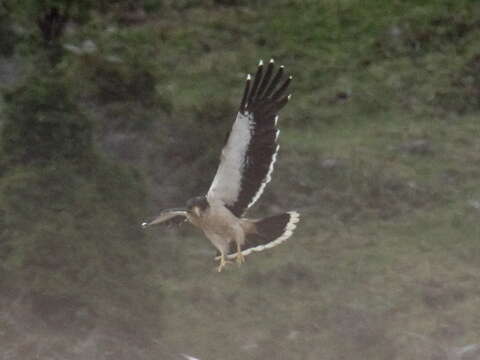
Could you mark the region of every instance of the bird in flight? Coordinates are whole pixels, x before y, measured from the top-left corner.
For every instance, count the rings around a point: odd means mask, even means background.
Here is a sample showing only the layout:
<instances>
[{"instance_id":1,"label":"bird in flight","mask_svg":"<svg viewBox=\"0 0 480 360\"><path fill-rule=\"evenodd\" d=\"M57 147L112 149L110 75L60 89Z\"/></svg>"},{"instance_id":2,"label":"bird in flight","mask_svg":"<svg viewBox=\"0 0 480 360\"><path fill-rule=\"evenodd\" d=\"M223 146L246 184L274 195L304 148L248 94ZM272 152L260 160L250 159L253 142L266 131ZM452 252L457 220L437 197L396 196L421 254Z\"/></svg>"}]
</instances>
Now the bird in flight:
<instances>
[{"instance_id":1,"label":"bird in flight","mask_svg":"<svg viewBox=\"0 0 480 360\"><path fill-rule=\"evenodd\" d=\"M244 218L245 213L260 197L266 185L270 181L279 148L278 141L279 131L277 127L278 113L292 97L286 92L293 77L286 75L282 65L276 70L273 58L266 67L260 60L254 79L247 75L245 87L239 110L221 153L220 163L212 183L206 195L193 198L187 201L185 208L165 209L152 220L142 224L143 228L159 223L172 224L187 221L201 229L218 251L219 264L217 269L219 273L233 258L241 265L249 254L271 248L287 240L292 235L300 216L295 210L259 219Z\"/></svg>"}]
</instances>

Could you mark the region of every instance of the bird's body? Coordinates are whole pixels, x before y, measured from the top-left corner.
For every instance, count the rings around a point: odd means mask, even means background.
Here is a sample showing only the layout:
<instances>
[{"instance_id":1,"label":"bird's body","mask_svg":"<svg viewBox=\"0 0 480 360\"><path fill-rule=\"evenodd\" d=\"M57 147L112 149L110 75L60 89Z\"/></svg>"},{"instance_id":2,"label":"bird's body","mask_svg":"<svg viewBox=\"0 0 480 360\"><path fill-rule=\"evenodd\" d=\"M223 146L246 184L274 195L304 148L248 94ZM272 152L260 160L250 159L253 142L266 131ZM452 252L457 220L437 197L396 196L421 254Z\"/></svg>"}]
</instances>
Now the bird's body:
<instances>
[{"instance_id":1,"label":"bird's body","mask_svg":"<svg viewBox=\"0 0 480 360\"><path fill-rule=\"evenodd\" d=\"M229 259L235 258L239 264L244 263L244 257L254 251L260 251L276 246L290 237L299 219L299 214L293 211L261 219L249 219L244 217L244 213L257 201L271 177L279 146L277 141L279 133L277 126L279 110L289 101L291 95L284 95L292 78L290 77L283 81L283 65L273 77L274 63L272 59L263 73L263 62L260 62L253 84L248 74L244 93L238 113L221 154L219 167L207 194L188 200L186 208L165 210L153 220L143 224L143 226L187 220L192 224L202 230L206 236L218 250L220 262L218 270L221 271Z\"/></svg>"},{"instance_id":2,"label":"bird's body","mask_svg":"<svg viewBox=\"0 0 480 360\"><path fill-rule=\"evenodd\" d=\"M243 245L245 241L245 230L242 225L242 220L233 215L220 201L212 201L199 217L195 212L187 213L187 219L195 226L201 229L207 237L218 250L218 251L227 255L230 244L234 242Z\"/></svg>"}]
</instances>

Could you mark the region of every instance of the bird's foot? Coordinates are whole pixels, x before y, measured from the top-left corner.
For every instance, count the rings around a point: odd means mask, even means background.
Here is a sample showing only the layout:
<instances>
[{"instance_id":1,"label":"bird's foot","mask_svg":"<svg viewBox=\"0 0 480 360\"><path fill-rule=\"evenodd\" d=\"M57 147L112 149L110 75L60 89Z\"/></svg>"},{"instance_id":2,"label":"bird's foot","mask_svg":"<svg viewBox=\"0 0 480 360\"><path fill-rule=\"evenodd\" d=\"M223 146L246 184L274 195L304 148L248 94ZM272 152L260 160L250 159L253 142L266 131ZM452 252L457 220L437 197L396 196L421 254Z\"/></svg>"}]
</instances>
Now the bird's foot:
<instances>
[{"instance_id":1,"label":"bird's foot","mask_svg":"<svg viewBox=\"0 0 480 360\"><path fill-rule=\"evenodd\" d=\"M246 262L245 257L241 252L242 251L239 251L236 256L236 261L239 266Z\"/></svg>"},{"instance_id":2,"label":"bird's foot","mask_svg":"<svg viewBox=\"0 0 480 360\"><path fill-rule=\"evenodd\" d=\"M226 264L233 263L230 261L226 260L224 256L223 255L220 259L220 263L218 267L215 269L219 272L221 272L226 265Z\"/></svg>"}]
</instances>

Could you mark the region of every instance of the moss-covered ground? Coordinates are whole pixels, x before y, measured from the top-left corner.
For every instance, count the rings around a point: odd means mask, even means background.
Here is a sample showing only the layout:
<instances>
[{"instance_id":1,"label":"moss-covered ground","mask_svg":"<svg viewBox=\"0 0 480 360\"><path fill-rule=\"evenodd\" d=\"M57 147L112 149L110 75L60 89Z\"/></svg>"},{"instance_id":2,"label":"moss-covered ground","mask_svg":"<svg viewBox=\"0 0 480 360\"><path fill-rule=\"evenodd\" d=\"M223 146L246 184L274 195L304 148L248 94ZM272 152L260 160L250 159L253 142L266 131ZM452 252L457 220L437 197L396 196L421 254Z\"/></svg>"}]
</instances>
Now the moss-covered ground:
<instances>
[{"instance_id":1,"label":"moss-covered ground","mask_svg":"<svg viewBox=\"0 0 480 360\"><path fill-rule=\"evenodd\" d=\"M44 11L25 0L1 14L0 37L2 91L0 149L0 359L181 359L182 352L203 359L410 360L463 360L480 358L480 31L480 4L472 0L383 1L379 0L304 1L190 0L172 1L148 0L137 3L125 1L84 3L85 11L75 11L52 56L35 31L33 13ZM231 266L219 274L214 271L214 249L200 233L186 225L178 229L154 228L145 234L137 225L161 208L178 206L209 188L226 131L230 128L241 96L245 74L254 71L258 60L273 58L293 74L292 99L281 115L280 152L273 179L250 216L262 216L297 208L303 218L291 240L274 250L249 256L243 267Z\"/></svg>"}]
</instances>

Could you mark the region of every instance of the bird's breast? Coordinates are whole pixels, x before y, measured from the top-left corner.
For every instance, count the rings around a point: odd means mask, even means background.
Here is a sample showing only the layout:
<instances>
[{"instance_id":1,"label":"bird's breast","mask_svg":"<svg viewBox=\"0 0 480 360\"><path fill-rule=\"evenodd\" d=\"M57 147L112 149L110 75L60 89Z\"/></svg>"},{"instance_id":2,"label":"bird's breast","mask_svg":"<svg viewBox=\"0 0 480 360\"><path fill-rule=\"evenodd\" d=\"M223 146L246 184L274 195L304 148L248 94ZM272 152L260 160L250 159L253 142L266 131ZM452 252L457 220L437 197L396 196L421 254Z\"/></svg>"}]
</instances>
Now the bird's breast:
<instances>
[{"instance_id":1,"label":"bird's breast","mask_svg":"<svg viewBox=\"0 0 480 360\"><path fill-rule=\"evenodd\" d=\"M218 207L211 207L206 211L205 211L199 219L199 227L203 229L207 233L213 233L217 234L226 238L230 238L238 225L238 221L226 208Z\"/></svg>"},{"instance_id":2,"label":"bird's breast","mask_svg":"<svg viewBox=\"0 0 480 360\"><path fill-rule=\"evenodd\" d=\"M202 228L202 219L199 217L193 214L189 213L187 213L187 218L189 222L193 225L197 227Z\"/></svg>"}]
</instances>

